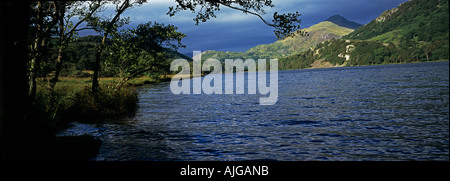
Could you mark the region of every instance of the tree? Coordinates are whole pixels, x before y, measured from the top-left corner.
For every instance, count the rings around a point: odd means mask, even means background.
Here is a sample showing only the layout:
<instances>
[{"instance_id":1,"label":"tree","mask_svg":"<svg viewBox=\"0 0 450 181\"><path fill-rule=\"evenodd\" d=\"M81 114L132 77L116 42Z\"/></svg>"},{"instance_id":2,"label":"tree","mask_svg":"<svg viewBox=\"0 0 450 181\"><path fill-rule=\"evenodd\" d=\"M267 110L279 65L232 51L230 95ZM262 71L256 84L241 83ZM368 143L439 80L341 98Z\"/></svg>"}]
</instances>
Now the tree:
<instances>
[{"instance_id":1,"label":"tree","mask_svg":"<svg viewBox=\"0 0 450 181\"><path fill-rule=\"evenodd\" d=\"M79 28L80 25L95 14L105 2L97 0L98 1L84 2L62 1L52 1L46 2L38 1L32 4L30 20L31 20L29 35L30 59L28 63L29 69L28 68L29 94L32 100L34 99L36 92L36 79L42 69L45 58L52 58L49 54L49 50L52 45L51 41L55 36L59 39L57 47L56 66L55 73L49 83L49 91L52 92L60 73L63 62L63 55L65 54L68 43L72 42L75 34L79 31L90 28L89 27ZM74 16L79 18L78 22L74 24L71 20Z\"/></svg>"},{"instance_id":2,"label":"tree","mask_svg":"<svg viewBox=\"0 0 450 181\"><path fill-rule=\"evenodd\" d=\"M386 48L382 47L380 47L378 48L373 51L374 57L372 64L379 64L383 63L388 56L389 56Z\"/></svg>"},{"instance_id":3,"label":"tree","mask_svg":"<svg viewBox=\"0 0 450 181\"><path fill-rule=\"evenodd\" d=\"M165 59L165 54L164 52L165 48L174 50L175 51L180 47L185 47L181 44L181 40L187 35L176 31L178 28L172 25L165 26L164 24L148 22L148 23L138 25L136 29L127 29L112 33L112 45L108 47L109 55L106 59L105 64L105 68L110 68L111 71L116 71L115 74L119 76L119 80L116 86L117 89L121 88L126 82L147 72L159 68L160 62Z\"/></svg>"},{"instance_id":4,"label":"tree","mask_svg":"<svg viewBox=\"0 0 450 181\"><path fill-rule=\"evenodd\" d=\"M95 60L94 67L94 71L92 79L92 91L94 95L97 95L99 85L98 80L100 68L101 61L101 57L102 53L105 48L106 39L111 32L117 31L117 28L124 25L128 23L129 19L124 19L120 17L123 12L132 7L136 5L139 5L147 1L144 0L137 0L135 1L126 0L122 1L113 1L113 4L115 4L115 8L116 14L112 19L106 19L102 20L98 17L89 18L89 22L91 26L96 27L97 32L103 33L102 41L100 45L97 50Z\"/></svg>"},{"instance_id":5,"label":"tree","mask_svg":"<svg viewBox=\"0 0 450 181\"><path fill-rule=\"evenodd\" d=\"M28 63L28 92L30 96L32 103L36 92L36 80L43 58L48 52L48 42L53 32L54 28L58 21L58 16L59 2L54 1L48 2L44 2L38 1L30 5L31 9L29 39L29 54L30 60Z\"/></svg>"},{"instance_id":6,"label":"tree","mask_svg":"<svg viewBox=\"0 0 450 181\"><path fill-rule=\"evenodd\" d=\"M90 27L78 28L81 24L93 17L95 13L99 12L104 2L97 0L98 1L84 2L64 2L66 1L57 2L58 5L55 11L58 22L59 38L59 46L58 53L56 61L56 69L53 78L49 82L49 88L50 92L52 92L58 80L61 69L63 62L63 55L66 51L68 44L73 41L74 35L79 31L92 28ZM75 25L70 19L77 16L79 20Z\"/></svg>"},{"instance_id":7,"label":"tree","mask_svg":"<svg viewBox=\"0 0 450 181\"><path fill-rule=\"evenodd\" d=\"M26 147L34 140L29 139L38 136L35 121L31 119L26 119L25 115L29 114L31 103L30 97L28 93L28 73L29 67L28 65L31 54L29 52L34 44L30 46L29 41L37 37L32 37L29 31L30 27L30 19L32 12L30 1L0 1L0 83L0 146L1 150L0 155L0 160L9 160L28 159L30 154L26 154L30 147ZM37 6L34 2L33 7Z\"/></svg>"},{"instance_id":8,"label":"tree","mask_svg":"<svg viewBox=\"0 0 450 181\"><path fill-rule=\"evenodd\" d=\"M32 102L31 100L36 92L36 77L42 61L48 50L49 40L53 37L62 37L64 41L59 41L59 45L64 45L64 42L71 41L70 37L65 35L71 35L69 28L66 29L63 37L61 30L65 28L55 26L61 21L62 10L67 11L61 8L63 4L72 2L47 1L45 2L15 1L2 1L0 4L0 22L1 26L0 31L0 81L2 88L0 92L0 138L2 151L0 157L3 159L30 159L33 154L28 154L34 151L30 145L39 145L39 143L35 143L38 134L42 134L46 131L38 128L34 117L30 116ZM103 22L99 17L93 16L85 20L90 27L102 27L97 29L103 36L101 43L97 50L95 64L96 73L93 77L93 88L98 86L97 78L100 67L100 57L106 45L105 42L108 37L109 33L114 31L124 22L120 17L123 12L134 5L142 4L145 1L135 1L131 2L128 0L120 1L114 0L113 2L116 6L116 14L110 19L103 19ZM238 4L236 8L244 12L257 15L264 11L260 9L265 6L273 7L271 1L267 0L263 1L259 0L255 1L225 1L205 0L206 4L210 4L219 11L219 3L226 5ZM284 31L280 31L280 35L297 26L287 26L290 21L294 21L294 18L288 17L299 17L298 13L286 16L280 15L274 16L274 23L264 22L275 27L286 26ZM186 1L176 0L180 5L190 1ZM65 24L68 27L73 25L66 20ZM250 12L253 9L260 13ZM191 0L190 2L200 2L197 0ZM295 18L295 21L300 21Z\"/></svg>"},{"instance_id":9,"label":"tree","mask_svg":"<svg viewBox=\"0 0 450 181\"><path fill-rule=\"evenodd\" d=\"M275 28L274 32L278 38L284 38L296 31L304 34L302 31L297 31L300 27L299 25L301 21L299 18L300 14L298 12L294 13L282 14L274 13L272 22L269 22L261 16L266 12L262 9L265 7L274 7L271 0L254 0L256 1L240 0L233 1L225 0L175 0L178 3L176 7L169 7L168 15L173 16L178 12L185 10L190 10L194 12L196 11L196 7L201 7L194 19L197 26L200 21L204 22L215 16L215 11L219 11L221 6L223 6L240 11L246 14L251 14L257 16L266 24ZM118 30L116 29L128 21L125 19L120 18L121 14L128 9L132 7L147 2L144 0L137 0L135 1L126 0L122 1L114 1L116 15L111 19L101 20L98 18L92 18L90 24L97 27L97 31L102 32L103 36L102 42L97 51L95 60L93 77L92 78L92 93L97 94L99 85L98 80L100 69L102 52L105 48L105 42L109 34Z\"/></svg>"}]
</instances>

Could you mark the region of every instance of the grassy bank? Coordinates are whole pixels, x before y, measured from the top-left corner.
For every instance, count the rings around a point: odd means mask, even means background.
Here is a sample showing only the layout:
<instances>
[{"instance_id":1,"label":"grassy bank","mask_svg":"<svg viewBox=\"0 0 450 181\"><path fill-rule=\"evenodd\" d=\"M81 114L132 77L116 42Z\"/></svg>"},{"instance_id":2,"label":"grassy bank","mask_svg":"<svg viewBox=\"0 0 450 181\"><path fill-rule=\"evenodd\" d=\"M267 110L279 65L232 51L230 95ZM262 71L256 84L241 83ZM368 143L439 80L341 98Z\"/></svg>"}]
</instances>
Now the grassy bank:
<instances>
[{"instance_id":1,"label":"grassy bank","mask_svg":"<svg viewBox=\"0 0 450 181\"><path fill-rule=\"evenodd\" d=\"M77 77L61 77L59 81L56 85L52 93L47 89L48 83L45 79L41 79L38 83L38 87L35 99L33 105L33 110L30 114L36 121L40 121L42 126L52 130L54 132L64 127L67 123L72 121L89 122L130 115L135 114L137 107L138 95L136 91L136 86L147 84L155 83L169 79L166 77L158 80L147 77L143 77L131 80L124 86L118 89L115 86L117 82L117 78L99 78L100 87L99 92L96 97L92 92L91 87L92 80L88 77L83 78Z\"/></svg>"},{"instance_id":2,"label":"grassy bank","mask_svg":"<svg viewBox=\"0 0 450 181\"><path fill-rule=\"evenodd\" d=\"M102 123L122 120L121 117L131 115L135 113L137 109L138 95L136 90L136 86L163 81L144 77L131 81L127 84L119 89L115 88L117 81L113 78L101 78L99 90L98 94L94 95L91 91L91 78L61 77L54 90L51 93L48 88L48 80L41 78L38 82L37 91L31 106L24 104L22 108L25 110L20 120L13 123L17 130L9 136L10 142L5 146L12 154L8 156L7 160L40 160L45 161L52 160L56 161L75 160L88 160L96 156L101 145L101 141L90 135L74 136L56 136L59 131L67 128L69 122L74 121L90 123Z\"/></svg>"}]
</instances>

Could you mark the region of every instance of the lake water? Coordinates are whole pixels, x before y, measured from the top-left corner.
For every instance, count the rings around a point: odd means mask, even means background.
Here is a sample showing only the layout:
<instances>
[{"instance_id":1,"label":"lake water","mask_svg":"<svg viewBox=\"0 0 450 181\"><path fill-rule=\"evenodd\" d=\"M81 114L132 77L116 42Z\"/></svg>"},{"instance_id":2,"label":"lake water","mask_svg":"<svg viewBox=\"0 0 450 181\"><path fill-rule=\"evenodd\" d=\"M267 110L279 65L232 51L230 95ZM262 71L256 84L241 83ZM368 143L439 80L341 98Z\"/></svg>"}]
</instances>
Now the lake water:
<instances>
[{"instance_id":1,"label":"lake water","mask_svg":"<svg viewBox=\"0 0 450 181\"><path fill-rule=\"evenodd\" d=\"M216 161L235 160L290 160L294 161L313 160L445 160L449 161L449 62L444 62L316 69L279 71L279 93L278 102L272 106L259 106L259 95L175 95L171 93L168 82L155 85L147 85L139 88L139 109L134 117L102 124L89 124L73 123L73 127L65 131L59 135L75 135L90 134L103 141L97 160L212 160Z\"/></svg>"}]
</instances>

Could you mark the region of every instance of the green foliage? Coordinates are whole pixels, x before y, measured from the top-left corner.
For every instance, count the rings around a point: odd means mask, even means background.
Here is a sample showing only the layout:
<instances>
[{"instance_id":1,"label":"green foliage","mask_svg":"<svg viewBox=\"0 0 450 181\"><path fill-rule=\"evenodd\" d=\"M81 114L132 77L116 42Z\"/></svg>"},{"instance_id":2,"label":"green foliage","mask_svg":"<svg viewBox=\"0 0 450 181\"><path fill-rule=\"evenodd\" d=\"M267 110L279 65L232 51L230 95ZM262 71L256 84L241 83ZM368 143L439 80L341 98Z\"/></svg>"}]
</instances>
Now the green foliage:
<instances>
[{"instance_id":1,"label":"green foliage","mask_svg":"<svg viewBox=\"0 0 450 181\"><path fill-rule=\"evenodd\" d=\"M283 70L296 69L302 69L311 67L311 64L314 63L315 59L314 52L310 50L307 51L303 53L290 56L282 58L279 61L279 69Z\"/></svg>"},{"instance_id":2,"label":"green foliage","mask_svg":"<svg viewBox=\"0 0 450 181\"><path fill-rule=\"evenodd\" d=\"M99 36L87 35L89 36L80 37L74 41L69 43L65 52L63 55L64 62L63 63L61 73L62 76L75 76L80 74L82 70L92 70L93 68L97 47L101 42L101 37ZM49 47L49 54L46 56L42 66L41 65L40 77L44 77L46 76L56 69L56 59L58 51L58 39L55 38L50 40ZM110 40L106 43L110 45Z\"/></svg>"},{"instance_id":3,"label":"green foliage","mask_svg":"<svg viewBox=\"0 0 450 181\"><path fill-rule=\"evenodd\" d=\"M104 62L104 70L120 78L117 86L121 86L126 82L131 79L141 76L145 73L153 78L160 77L160 75L169 69L170 63L165 57L165 48L175 51L179 47L183 47L181 40L187 35L176 31L177 27L170 25L166 26L163 24L149 22L149 23L138 25L136 29L127 29L117 32L112 33L111 44L108 48L109 54Z\"/></svg>"},{"instance_id":4,"label":"green foliage","mask_svg":"<svg viewBox=\"0 0 450 181\"><path fill-rule=\"evenodd\" d=\"M397 8L386 11L379 17L368 24L343 37L345 39L332 40L321 43L316 46L314 50L319 53L313 55L309 52L304 52L281 59L280 64L288 66L283 68L302 68L311 66L311 61L323 60L335 65L353 66L362 65L414 62L433 61L445 59L449 59L449 56L448 1L442 0L413 0L406 2ZM348 46L352 50L347 50ZM349 59L344 58L346 55Z\"/></svg>"},{"instance_id":5,"label":"green foliage","mask_svg":"<svg viewBox=\"0 0 450 181\"><path fill-rule=\"evenodd\" d=\"M366 25L358 29L354 32L344 37L345 38L363 40L381 41L384 43L393 43L398 45L399 51L410 51L409 57L405 52L399 57L404 61L418 61L431 60L448 59L448 50L449 28L449 21L448 1L444 0L414 0L406 2L397 8L383 13L380 17Z\"/></svg>"},{"instance_id":6,"label":"green foliage","mask_svg":"<svg viewBox=\"0 0 450 181\"><path fill-rule=\"evenodd\" d=\"M102 37L98 36L89 35L87 36L80 37L73 42L70 42L67 49L65 54L63 54L64 61L61 72L61 76L80 77L86 77L91 75L83 72L85 70L92 70L95 62L95 56L97 49L101 42ZM57 49L56 45L57 39L52 39L50 46L51 47L49 54L46 59L41 65L41 71L39 71L39 77L43 77L47 76L52 73L55 69L56 59L57 53ZM190 60L190 58L174 50L167 48L163 48L164 55L163 60L172 60L176 58L182 58ZM101 72L102 77L112 77L117 75L115 71L110 71L106 69ZM113 45L111 39L107 39L106 44L109 46ZM158 67L161 68L153 71L161 71L165 73L166 68ZM109 53L109 50L107 50L101 55L107 57ZM158 61L158 63L164 63L164 61ZM148 76L152 73L148 74Z\"/></svg>"},{"instance_id":7,"label":"green foliage","mask_svg":"<svg viewBox=\"0 0 450 181\"><path fill-rule=\"evenodd\" d=\"M364 26L359 28L352 33L343 38L365 40L393 31L401 31L401 34L397 35L399 39L402 37L409 39L417 38L416 41L431 41L434 39L441 39L441 37L448 36L448 20L449 16L448 9L448 0L414 0L403 3L400 7L384 12L381 16Z\"/></svg>"},{"instance_id":8,"label":"green foliage","mask_svg":"<svg viewBox=\"0 0 450 181\"><path fill-rule=\"evenodd\" d=\"M273 15L273 21L272 19L273 24L271 26L275 27L274 33L278 39L282 39L288 37L292 37L296 35L296 34L305 35L305 31L298 30L300 29L300 24L301 20L298 18L302 15L298 13L299 12L284 14L278 14L276 11Z\"/></svg>"}]
</instances>

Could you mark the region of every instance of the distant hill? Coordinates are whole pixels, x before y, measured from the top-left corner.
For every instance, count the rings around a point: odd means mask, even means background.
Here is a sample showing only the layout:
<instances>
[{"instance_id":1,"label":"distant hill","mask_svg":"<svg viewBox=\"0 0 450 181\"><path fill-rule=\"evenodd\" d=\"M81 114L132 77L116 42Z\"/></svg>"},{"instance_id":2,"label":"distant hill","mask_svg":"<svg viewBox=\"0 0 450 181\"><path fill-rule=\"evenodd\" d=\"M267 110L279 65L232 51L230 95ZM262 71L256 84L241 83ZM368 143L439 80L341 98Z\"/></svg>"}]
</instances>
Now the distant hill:
<instances>
[{"instance_id":1,"label":"distant hill","mask_svg":"<svg viewBox=\"0 0 450 181\"><path fill-rule=\"evenodd\" d=\"M328 21L333 23L339 26L348 28L352 29L356 29L361 26L363 25L352 21L350 21L343 17L339 15L334 15L324 21Z\"/></svg>"},{"instance_id":2,"label":"distant hill","mask_svg":"<svg viewBox=\"0 0 450 181\"><path fill-rule=\"evenodd\" d=\"M402 4L395 8L385 11L378 17L367 24L344 36L340 39L326 41L317 45L314 49L280 59L281 69L293 69L313 67L334 66L348 66L378 64L400 63L405 62L416 62L449 59L449 17L448 0L412 0Z\"/></svg>"},{"instance_id":3,"label":"distant hill","mask_svg":"<svg viewBox=\"0 0 450 181\"><path fill-rule=\"evenodd\" d=\"M259 45L250 49L245 52L227 52L210 50L202 52L202 59L205 60L209 58L214 58L222 61L225 59L238 59L236 58L246 59L250 58L255 59L263 58L264 59L270 59L284 57L295 54L303 52L310 49L314 47L318 44L325 41L333 39L337 39L354 31L353 29L340 26L332 22L328 21L324 21L302 30L308 32L308 36L301 36L299 33L292 37L288 37L270 44L265 44ZM344 17L343 19L347 21L347 24L358 24L347 20ZM338 19L336 18L329 17L333 19Z\"/></svg>"}]
</instances>

